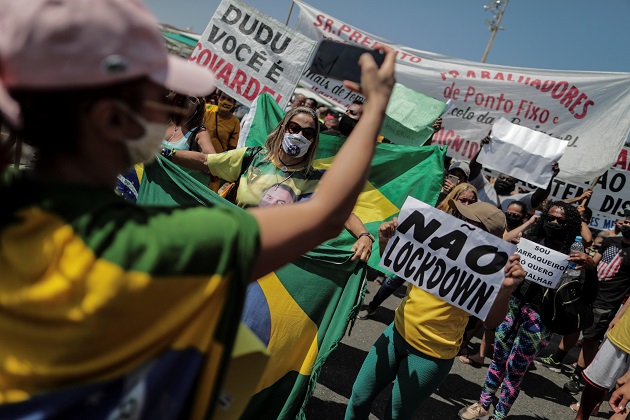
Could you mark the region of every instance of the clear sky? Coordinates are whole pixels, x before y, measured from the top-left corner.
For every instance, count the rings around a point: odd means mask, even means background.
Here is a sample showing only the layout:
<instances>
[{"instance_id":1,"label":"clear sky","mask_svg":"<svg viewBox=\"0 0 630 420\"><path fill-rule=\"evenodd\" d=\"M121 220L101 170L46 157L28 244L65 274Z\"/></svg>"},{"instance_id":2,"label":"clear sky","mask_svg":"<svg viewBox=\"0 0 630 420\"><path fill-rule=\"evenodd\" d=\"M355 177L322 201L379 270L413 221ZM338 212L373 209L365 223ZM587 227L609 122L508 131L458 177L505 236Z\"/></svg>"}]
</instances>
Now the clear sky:
<instances>
[{"instance_id":1,"label":"clear sky","mask_svg":"<svg viewBox=\"0 0 630 420\"><path fill-rule=\"evenodd\" d=\"M630 72L630 0L510 0L500 26L506 28L498 32L486 62L500 65L549 69L620 72ZM483 8L490 0L398 0L311 0L308 4L349 24L396 43L422 50L479 62L491 36L485 21L493 16ZM161 22L171 24L183 29L190 28L193 33L202 33L221 0L143 0ZM284 23L291 4L291 0L248 0L246 3ZM295 5L289 25L294 27L300 9Z\"/></svg>"}]
</instances>

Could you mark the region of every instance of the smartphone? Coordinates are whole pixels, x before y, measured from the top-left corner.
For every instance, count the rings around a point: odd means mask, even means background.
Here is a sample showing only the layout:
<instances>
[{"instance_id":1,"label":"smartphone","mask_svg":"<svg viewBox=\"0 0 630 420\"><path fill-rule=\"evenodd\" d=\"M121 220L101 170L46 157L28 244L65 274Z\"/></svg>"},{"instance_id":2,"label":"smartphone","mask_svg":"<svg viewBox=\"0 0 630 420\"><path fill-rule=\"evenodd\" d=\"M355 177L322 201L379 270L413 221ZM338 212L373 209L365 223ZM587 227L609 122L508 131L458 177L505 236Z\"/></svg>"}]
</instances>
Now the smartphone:
<instances>
[{"instance_id":1,"label":"smartphone","mask_svg":"<svg viewBox=\"0 0 630 420\"><path fill-rule=\"evenodd\" d=\"M381 66L385 58L384 52L366 48L357 45L349 44L327 40L321 40L317 46L312 59L309 72L340 80L347 80L360 83L361 79L361 69L358 63L360 56L365 53L371 54L379 68Z\"/></svg>"},{"instance_id":2,"label":"smartphone","mask_svg":"<svg viewBox=\"0 0 630 420\"><path fill-rule=\"evenodd\" d=\"M458 185L460 182L460 178L454 175L448 175L447 177L454 185Z\"/></svg>"}]
</instances>

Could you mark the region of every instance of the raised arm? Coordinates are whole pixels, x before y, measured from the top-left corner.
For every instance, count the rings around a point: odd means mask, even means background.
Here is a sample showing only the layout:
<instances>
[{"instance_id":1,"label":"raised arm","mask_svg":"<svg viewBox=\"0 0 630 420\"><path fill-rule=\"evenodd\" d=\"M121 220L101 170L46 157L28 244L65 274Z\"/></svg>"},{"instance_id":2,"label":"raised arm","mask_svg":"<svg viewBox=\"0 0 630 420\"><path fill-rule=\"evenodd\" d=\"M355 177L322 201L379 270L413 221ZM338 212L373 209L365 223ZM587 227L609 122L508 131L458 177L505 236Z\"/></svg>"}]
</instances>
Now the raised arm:
<instances>
[{"instance_id":1,"label":"raised arm","mask_svg":"<svg viewBox=\"0 0 630 420\"><path fill-rule=\"evenodd\" d=\"M508 232L505 232L503 236L503 240L510 242L515 239L520 237L525 230L535 223L539 216L532 216L524 223Z\"/></svg>"},{"instance_id":2,"label":"raised arm","mask_svg":"<svg viewBox=\"0 0 630 420\"><path fill-rule=\"evenodd\" d=\"M496 298L485 320L484 324L487 328L492 329L500 325L503 321L507 312L509 304L509 299L515 287L519 284L524 281L526 274L519 261L521 257L517 254L510 256L509 261L504 270L505 274L505 278L503 282Z\"/></svg>"},{"instance_id":3,"label":"raised arm","mask_svg":"<svg viewBox=\"0 0 630 420\"><path fill-rule=\"evenodd\" d=\"M362 70L361 87L348 81L343 84L349 89L362 92L367 98L362 117L334 159L333 163L322 178L317 191L310 200L292 205L267 208L258 208L250 210L259 223L261 246L259 255L255 265L253 275L255 279L272 271L290 262L321 243L338 235L350 215L359 194L363 188L374 152L376 142L395 80L394 75L394 51L388 48L385 60L379 70L370 54L364 54L359 61Z\"/></svg>"},{"instance_id":4,"label":"raised arm","mask_svg":"<svg viewBox=\"0 0 630 420\"><path fill-rule=\"evenodd\" d=\"M539 207L542 203L550 194L553 183L553 179L558 175L559 171L559 166L557 162L552 163L552 177L547 188L546 189L538 188L535 190L531 197L531 207L535 208Z\"/></svg>"},{"instance_id":5,"label":"raised arm","mask_svg":"<svg viewBox=\"0 0 630 420\"><path fill-rule=\"evenodd\" d=\"M482 165L477 162L478 155L485 144L489 144L491 140L491 131L489 131L487 135L481 141L479 150L475 156L474 156L469 165L470 171L469 180L476 178L480 173L482 169Z\"/></svg>"}]
</instances>

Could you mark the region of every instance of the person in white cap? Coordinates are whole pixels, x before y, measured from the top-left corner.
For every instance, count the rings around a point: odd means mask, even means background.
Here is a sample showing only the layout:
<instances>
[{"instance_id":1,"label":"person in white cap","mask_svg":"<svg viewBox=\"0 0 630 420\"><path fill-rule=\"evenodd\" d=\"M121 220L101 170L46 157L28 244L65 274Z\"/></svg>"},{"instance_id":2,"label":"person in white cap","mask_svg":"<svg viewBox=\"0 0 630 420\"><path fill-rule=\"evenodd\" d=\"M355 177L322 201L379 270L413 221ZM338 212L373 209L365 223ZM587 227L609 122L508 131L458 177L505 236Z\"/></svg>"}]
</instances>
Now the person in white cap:
<instances>
[{"instance_id":1,"label":"person in white cap","mask_svg":"<svg viewBox=\"0 0 630 420\"><path fill-rule=\"evenodd\" d=\"M346 81L346 88L361 91L367 98L364 117L338 154L312 199L304 203L245 211L232 207L196 208L139 207L114 194L117 176L136 163L150 161L160 149L169 114L182 112L166 103L167 91L202 97L213 91L213 74L195 64L167 54L154 17L139 0L0 0L0 111L3 122L39 151L33 172L3 172L0 188L3 198L0 250L0 418L205 418L212 412L235 337L246 283L288 263L324 241L340 233L364 184L394 80L394 53L389 48L380 70L368 54L361 57L362 87Z\"/></svg>"}]
</instances>

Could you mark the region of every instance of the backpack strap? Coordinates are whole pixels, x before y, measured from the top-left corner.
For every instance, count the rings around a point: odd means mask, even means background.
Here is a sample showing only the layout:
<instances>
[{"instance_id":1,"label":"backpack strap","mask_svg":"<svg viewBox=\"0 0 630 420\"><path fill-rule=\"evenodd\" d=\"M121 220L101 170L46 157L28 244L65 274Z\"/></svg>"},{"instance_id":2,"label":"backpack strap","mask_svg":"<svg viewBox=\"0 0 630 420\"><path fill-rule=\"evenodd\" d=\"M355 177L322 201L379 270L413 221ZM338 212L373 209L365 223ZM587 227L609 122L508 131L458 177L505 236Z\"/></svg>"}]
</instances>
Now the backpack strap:
<instances>
[{"instance_id":1,"label":"backpack strap","mask_svg":"<svg viewBox=\"0 0 630 420\"><path fill-rule=\"evenodd\" d=\"M249 156L245 156L242 163L241 171L239 177L240 178L246 172L253 161L256 155L262 150L262 146L256 146L253 153Z\"/></svg>"},{"instance_id":2,"label":"backpack strap","mask_svg":"<svg viewBox=\"0 0 630 420\"><path fill-rule=\"evenodd\" d=\"M245 172L246 172L253 161L256 155L262 150L263 146L258 146L254 148L253 147L254 151L248 157L246 153L246 155L243 159L240 174L237 179L233 183L233 185L228 193L224 198L236 205L236 197L241 178Z\"/></svg>"},{"instance_id":3,"label":"backpack strap","mask_svg":"<svg viewBox=\"0 0 630 420\"><path fill-rule=\"evenodd\" d=\"M189 150L195 151L199 151L200 149L197 144L197 138L196 140L197 134L201 131L206 129L203 125L198 125L200 126L195 127L190 131L189 142Z\"/></svg>"}]
</instances>

